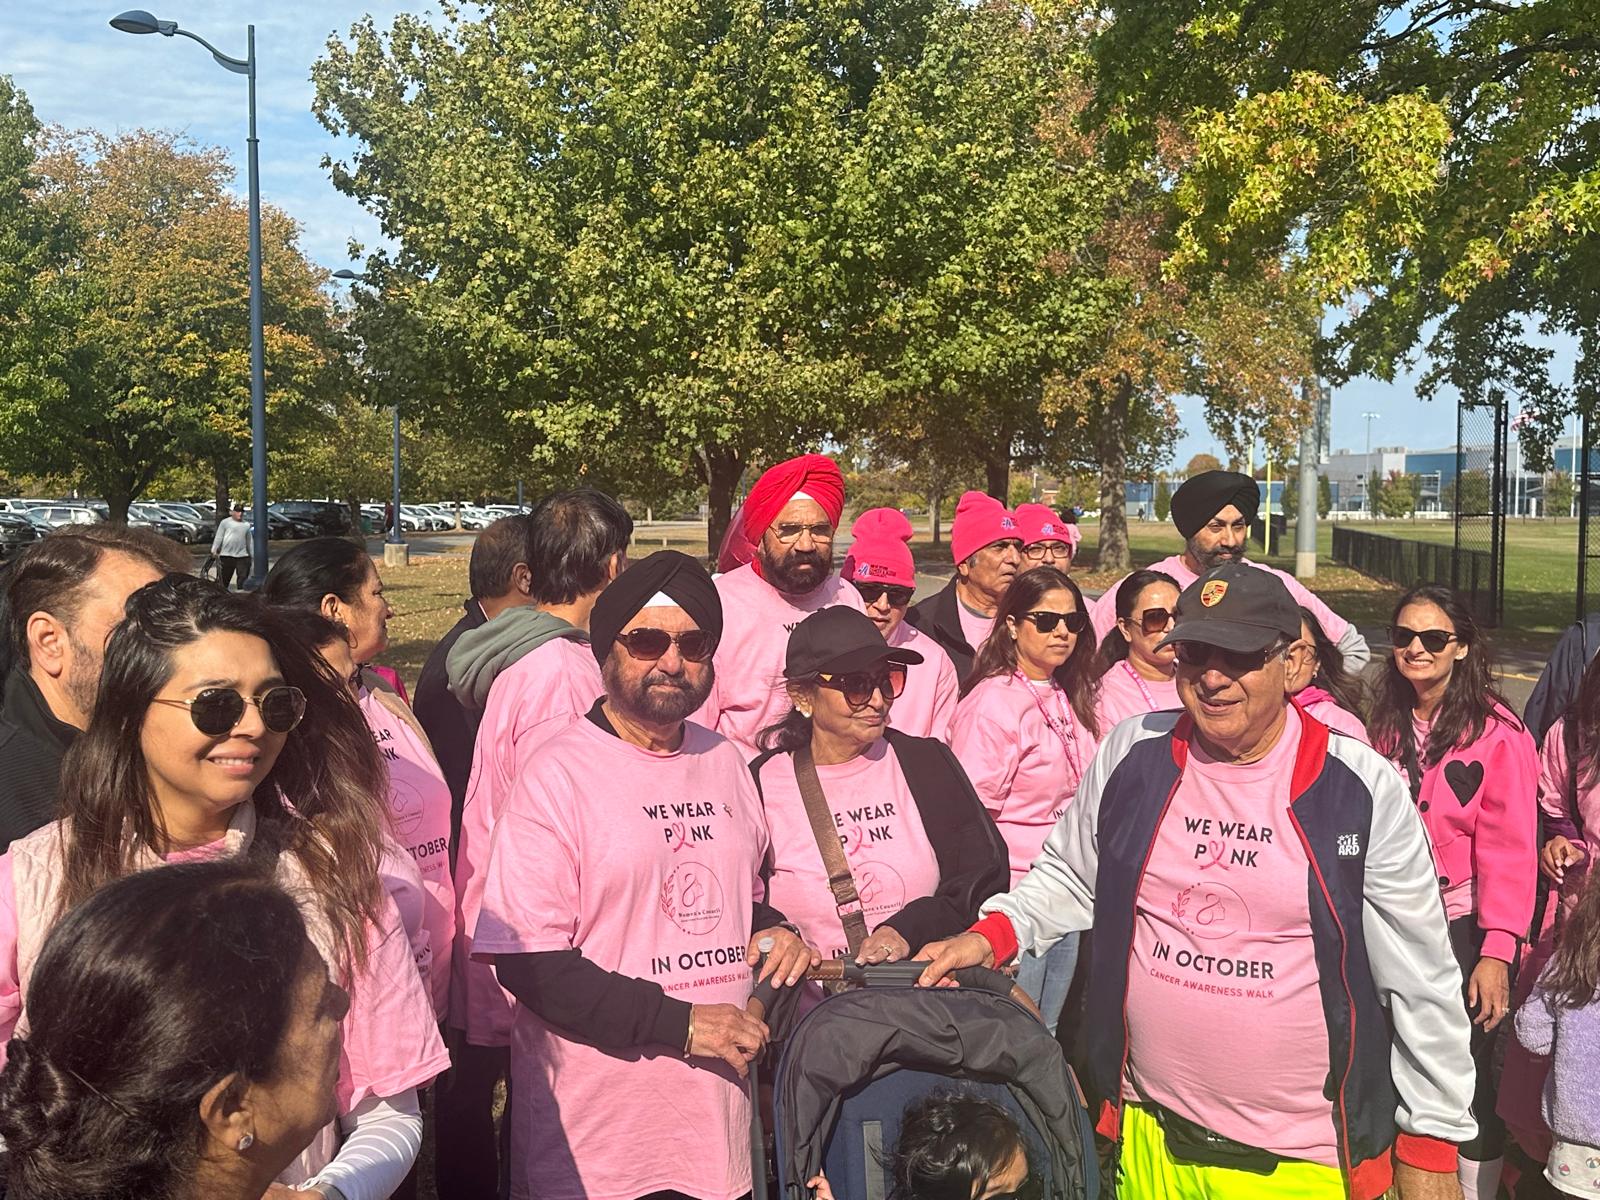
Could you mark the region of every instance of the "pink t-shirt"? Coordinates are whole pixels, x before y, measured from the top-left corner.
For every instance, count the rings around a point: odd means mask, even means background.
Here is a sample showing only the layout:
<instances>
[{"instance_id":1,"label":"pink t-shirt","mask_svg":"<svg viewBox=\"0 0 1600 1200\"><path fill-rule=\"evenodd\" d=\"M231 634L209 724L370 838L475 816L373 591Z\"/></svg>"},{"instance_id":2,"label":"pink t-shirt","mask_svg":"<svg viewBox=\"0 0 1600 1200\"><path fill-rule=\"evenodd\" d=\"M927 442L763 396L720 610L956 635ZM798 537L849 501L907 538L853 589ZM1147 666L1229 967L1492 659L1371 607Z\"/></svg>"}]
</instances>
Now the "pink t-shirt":
<instances>
[{"instance_id":1,"label":"pink t-shirt","mask_svg":"<svg viewBox=\"0 0 1600 1200\"><path fill-rule=\"evenodd\" d=\"M454 937L456 903L449 862L451 793L433 753L404 719L390 711L374 694L362 688L358 701L388 770L390 826L395 838L415 861L425 892L421 915L427 948L428 968L424 977L438 1017L443 1020L448 1006L450 971L447 950Z\"/></svg>"},{"instance_id":2,"label":"pink t-shirt","mask_svg":"<svg viewBox=\"0 0 1600 1200\"><path fill-rule=\"evenodd\" d=\"M1587 875L1600 855L1600 787L1586 786L1581 777L1576 792L1576 812L1572 811L1570 790L1571 776L1566 746L1565 727L1566 717L1562 717L1546 732L1540 753L1540 771L1538 785L1538 804L1544 814L1553 821L1580 824L1582 829L1582 845L1587 857L1566 867L1561 892L1563 903L1569 910L1581 893ZM1546 828L1546 839L1554 832Z\"/></svg>"},{"instance_id":3,"label":"pink t-shirt","mask_svg":"<svg viewBox=\"0 0 1600 1200\"><path fill-rule=\"evenodd\" d=\"M1290 708L1283 735L1263 759L1247 765L1218 764L1193 742L1184 774L1161 822L1138 890L1126 1007L1129 1053L1123 1097L1160 1103L1227 1137L1283 1155L1336 1167L1339 1163L1331 1103L1322 1098L1331 1063L1310 922L1308 858L1288 814L1292 773L1301 733L1300 715Z\"/></svg>"},{"instance_id":4,"label":"pink t-shirt","mask_svg":"<svg viewBox=\"0 0 1600 1200\"><path fill-rule=\"evenodd\" d=\"M1306 607L1315 614L1325 633L1336 643L1342 640L1350 624L1335 613L1318 597L1290 574L1262 564L1246 561L1250 565L1276 575L1287 587L1296 604ZM1119 580L1112 585L1092 604L1090 612L1097 639L1103 639L1116 624L1115 601ZM1197 580L1199 576L1187 566L1181 553L1152 564L1148 569L1168 574L1182 591Z\"/></svg>"},{"instance_id":5,"label":"pink t-shirt","mask_svg":"<svg viewBox=\"0 0 1600 1200\"><path fill-rule=\"evenodd\" d=\"M959 699L960 681L954 666L946 653L933 639L903 620L888 640L889 646L913 650L922 655L924 662L908 666L905 690L892 704L889 720L891 727L912 736L929 737L948 742Z\"/></svg>"},{"instance_id":6,"label":"pink t-shirt","mask_svg":"<svg viewBox=\"0 0 1600 1200\"><path fill-rule=\"evenodd\" d=\"M963 636L975 653L980 650L992 631L994 624L994 617L984 617L968 608L957 596L957 612Z\"/></svg>"},{"instance_id":7,"label":"pink t-shirt","mask_svg":"<svg viewBox=\"0 0 1600 1200\"><path fill-rule=\"evenodd\" d=\"M1165 680L1149 680L1139 675L1126 659L1112 665L1101 678L1097 714L1103 736L1121 721L1153 712L1181 707L1174 678Z\"/></svg>"},{"instance_id":8,"label":"pink t-shirt","mask_svg":"<svg viewBox=\"0 0 1600 1200\"><path fill-rule=\"evenodd\" d=\"M810 613L838 604L861 610L865 608L855 587L834 574L806 596L792 597L780 592L755 572L754 564L746 564L715 579L723 610L724 626L714 657L715 677L712 693L692 719L737 742L748 758L756 757L756 739L761 730L781 720L791 710L782 675L790 632Z\"/></svg>"},{"instance_id":9,"label":"pink t-shirt","mask_svg":"<svg viewBox=\"0 0 1600 1200\"><path fill-rule=\"evenodd\" d=\"M1371 745L1363 722L1355 714L1344 708L1328 693L1319 687L1312 685L1295 694L1293 698L1310 716L1333 730L1354 738L1363 744Z\"/></svg>"},{"instance_id":10,"label":"pink t-shirt","mask_svg":"<svg viewBox=\"0 0 1600 1200\"><path fill-rule=\"evenodd\" d=\"M556 637L539 646L502 672L492 685L477 736L458 843L455 879L458 906L450 999L450 1025L463 1031L471 1045L502 1046L510 1043L513 1000L500 987L488 965L472 960L472 932L476 927L494 826L517 779L532 767L533 750L587 711L604 690L599 668L588 643Z\"/></svg>"},{"instance_id":11,"label":"pink t-shirt","mask_svg":"<svg viewBox=\"0 0 1600 1200\"><path fill-rule=\"evenodd\" d=\"M867 928L874 929L913 900L933 894L940 878L936 855L927 837L921 816L892 748L882 738L862 754L846 763L817 765L818 776L864 906ZM792 755L779 753L763 764L760 775L761 794L772 845L768 889L769 902L799 928L803 937L825 957L847 957L847 941L797 783Z\"/></svg>"},{"instance_id":12,"label":"pink t-shirt","mask_svg":"<svg viewBox=\"0 0 1600 1200\"><path fill-rule=\"evenodd\" d=\"M678 752L654 755L581 719L542 745L538 772L521 777L495 831L474 949L485 956L577 949L604 970L658 982L670 996L695 1004L745 1003L753 980L746 958L767 835L753 781L741 754L730 742L690 722ZM680 1047L645 1045L614 1052L566 1038L518 1004L512 1040L513 1200L628 1200L660 1190L682 1191L706 1200L729 1200L751 1190L748 1092L721 1060L683 1059Z\"/></svg>"},{"instance_id":13,"label":"pink t-shirt","mask_svg":"<svg viewBox=\"0 0 1600 1200\"><path fill-rule=\"evenodd\" d=\"M1012 887L1025 875L1051 830L1071 802L1083 774L1095 752L1098 741L1083 728L1060 689L1052 684L1032 684L1018 675L996 675L979 681L959 703L950 746L998 827L1008 849Z\"/></svg>"}]
</instances>

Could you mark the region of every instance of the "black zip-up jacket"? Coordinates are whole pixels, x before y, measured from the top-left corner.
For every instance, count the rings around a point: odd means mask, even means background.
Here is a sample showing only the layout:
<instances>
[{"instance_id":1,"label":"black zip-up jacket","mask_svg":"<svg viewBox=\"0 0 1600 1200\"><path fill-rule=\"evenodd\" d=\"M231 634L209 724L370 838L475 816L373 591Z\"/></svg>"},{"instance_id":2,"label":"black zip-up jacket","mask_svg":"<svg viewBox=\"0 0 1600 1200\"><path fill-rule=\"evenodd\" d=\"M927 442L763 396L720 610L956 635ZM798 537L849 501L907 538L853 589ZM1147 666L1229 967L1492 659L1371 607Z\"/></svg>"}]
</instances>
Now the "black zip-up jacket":
<instances>
[{"instance_id":1,"label":"black zip-up jacket","mask_svg":"<svg viewBox=\"0 0 1600 1200\"><path fill-rule=\"evenodd\" d=\"M451 820L451 860L454 865L455 849L459 841L463 805L472 763L479 714L470 713L449 690L446 663L451 649L463 633L486 623L487 618L477 599L468 599L464 605L465 613L429 654L417 682L412 709L427 735L452 795Z\"/></svg>"},{"instance_id":2,"label":"black zip-up jacket","mask_svg":"<svg viewBox=\"0 0 1600 1200\"><path fill-rule=\"evenodd\" d=\"M15 665L6 676L0 718L0 854L12 843L57 818L59 781L62 759L79 734L77 728L57 719L25 668Z\"/></svg>"},{"instance_id":3,"label":"black zip-up jacket","mask_svg":"<svg viewBox=\"0 0 1600 1200\"><path fill-rule=\"evenodd\" d=\"M956 669L964 695L971 676L977 650L966 641L959 615L959 601L956 591L956 580L952 579L941 591L910 607L905 618L912 626L935 640L950 658Z\"/></svg>"}]
</instances>

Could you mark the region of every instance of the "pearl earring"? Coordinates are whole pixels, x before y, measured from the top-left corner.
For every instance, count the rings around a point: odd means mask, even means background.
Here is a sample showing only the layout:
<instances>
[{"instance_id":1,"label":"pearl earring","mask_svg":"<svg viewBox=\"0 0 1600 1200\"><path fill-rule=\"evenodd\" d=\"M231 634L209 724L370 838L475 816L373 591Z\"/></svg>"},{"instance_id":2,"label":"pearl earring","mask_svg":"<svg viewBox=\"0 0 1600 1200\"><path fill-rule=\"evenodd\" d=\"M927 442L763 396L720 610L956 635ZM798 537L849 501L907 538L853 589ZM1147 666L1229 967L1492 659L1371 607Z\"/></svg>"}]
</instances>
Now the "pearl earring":
<instances>
[{"instance_id":1,"label":"pearl earring","mask_svg":"<svg viewBox=\"0 0 1600 1200\"><path fill-rule=\"evenodd\" d=\"M253 1145L255 1140L252 1133L246 1133L240 1138L237 1149L241 1152L249 1150Z\"/></svg>"}]
</instances>

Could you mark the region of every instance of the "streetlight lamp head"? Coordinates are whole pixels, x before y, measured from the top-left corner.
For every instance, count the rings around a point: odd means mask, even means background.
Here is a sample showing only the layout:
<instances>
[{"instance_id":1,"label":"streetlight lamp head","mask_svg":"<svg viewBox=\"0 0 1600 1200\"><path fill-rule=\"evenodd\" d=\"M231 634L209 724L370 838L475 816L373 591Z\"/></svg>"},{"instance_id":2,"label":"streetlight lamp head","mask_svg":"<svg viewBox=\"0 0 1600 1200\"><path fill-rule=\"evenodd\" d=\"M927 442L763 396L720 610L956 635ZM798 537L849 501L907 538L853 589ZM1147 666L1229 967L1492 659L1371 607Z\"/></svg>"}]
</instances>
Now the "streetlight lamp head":
<instances>
[{"instance_id":1,"label":"streetlight lamp head","mask_svg":"<svg viewBox=\"0 0 1600 1200\"><path fill-rule=\"evenodd\" d=\"M159 33L170 37L177 29L177 22L160 20L148 11L142 10L129 10L120 14L109 22L112 27L120 31L132 34L150 34Z\"/></svg>"},{"instance_id":2,"label":"streetlight lamp head","mask_svg":"<svg viewBox=\"0 0 1600 1200\"><path fill-rule=\"evenodd\" d=\"M332 277L345 280L360 280L365 277L350 269L347 268L334 271Z\"/></svg>"}]
</instances>

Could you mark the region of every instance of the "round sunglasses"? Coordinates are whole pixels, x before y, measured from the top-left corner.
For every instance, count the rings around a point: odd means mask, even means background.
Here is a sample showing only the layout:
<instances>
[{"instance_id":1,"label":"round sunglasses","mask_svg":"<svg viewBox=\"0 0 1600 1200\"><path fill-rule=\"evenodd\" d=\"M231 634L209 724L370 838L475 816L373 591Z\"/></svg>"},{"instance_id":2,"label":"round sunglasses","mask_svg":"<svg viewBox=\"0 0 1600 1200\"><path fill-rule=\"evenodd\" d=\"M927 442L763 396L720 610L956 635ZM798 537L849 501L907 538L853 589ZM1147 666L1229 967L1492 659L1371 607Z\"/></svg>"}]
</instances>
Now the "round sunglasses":
<instances>
[{"instance_id":1,"label":"round sunglasses","mask_svg":"<svg viewBox=\"0 0 1600 1200\"><path fill-rule=\"evenodd\" d=\"M861 709L870 703L875 692L880 691L890 700L898 698L903 692L907 676L907 666L902 663L891 663L884 668L874 671L852 672L838 675L824 673L817 676L820 686L841 692L849 708Z\"/></svg>"},{"instance_id":2,"label":"round sunglasses","mask_svg":"<svg viewBox=\"0 0 1600 1200\"><path fill-rule=\"evenodd\" d=\"M658 660L666 654L670 646L676 645L682 658L690 662L702 662L711 657L715 649L715 640L710 633L697 629L675 634L657 628L643 627L618 635L616 639L634 659L644 661Z\"/></svg>"},{"instance_id":3,"label":"round sunglasses","mask_svg":"<svg viewBox=\"0 0 1600 1200\"><path fill-rule=\"evenodd\" d=\"M247 704L256 705L266 730L278 734L285 734L296 728L303 718L306 704L305 696L296 686L280 685L268 689L258 696L247 697L232 688L208 687L189 699L154 698L154 703L188 707L191 720L198 731L208 736L217 737L231 732L242 719Z\"/></svg>"},{"instance_id":4,"label":"round sunglasses","mask_svg":"<svg viewBox=\"0 0 1600 1200\"><path fill-rule=\"evenodd\" d=\"M1058 624L1064 621L1068 632L1075 634L1083 632L1089 625L1088 615L1081 611L1066 613L1042 610L1023 613L1022 618L1030 621L1041 634L1048 634L1053 632Z\"/></svg>"},{"instance_id":5,"label":"round sunglasses","mask_svg":"<svg viewBox=\"0 0 1600 1200\"><path fill-rule=\"evenodd\" d=\"M1459 640L1456 633L1438 629L1416 630L1396 625L1389 630L1392 646L1398 650L1404 650L1415 640L1419 640L1426 652L1438 654L1453 640Z\"/></svg>"}]
</instances>

